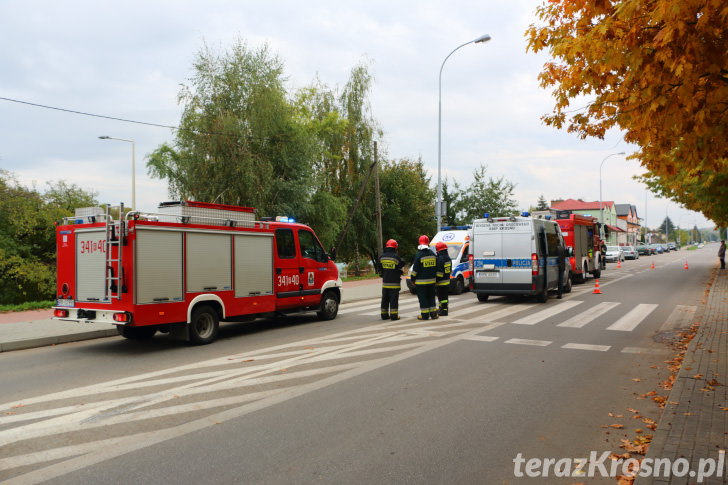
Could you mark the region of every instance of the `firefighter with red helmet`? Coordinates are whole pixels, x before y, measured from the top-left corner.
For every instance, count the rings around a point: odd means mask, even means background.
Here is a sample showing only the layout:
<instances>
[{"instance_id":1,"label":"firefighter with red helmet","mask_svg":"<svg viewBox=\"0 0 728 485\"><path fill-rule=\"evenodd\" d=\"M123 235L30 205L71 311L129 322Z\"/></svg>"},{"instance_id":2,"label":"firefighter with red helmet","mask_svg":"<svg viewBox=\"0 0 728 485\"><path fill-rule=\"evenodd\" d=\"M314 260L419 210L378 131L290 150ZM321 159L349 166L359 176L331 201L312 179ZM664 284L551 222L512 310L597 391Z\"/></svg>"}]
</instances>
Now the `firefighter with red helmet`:
<instances>
[{"instance_id":1,"label":"firefighter with red helmet","mask_svg":"<svg viewBox=\"0 0 728 485\"><path fill-rule=\"evenodd\" d=\"M419 320L437 319L438 315L436 303L436 286L437 260L436 255L429 249L429 239L426 235L422 235L419 239L418 252L415 257L413 262L411 274L411 281L415 286L419 302L420 310Z\"/></svg>"},{"instance_id":2,"label":"firefighter with red helmet","mask_svg":"<svg viewBox=\"0 0 728 485\"><path fill-rule=\"evenodd\" d=\"M399 320L398 304L399 298L401 277L403 273L404 262L397 253L398 244L396 240L390 238L387 242L380 260L382 275L381 320Z\"/></svg>"},{"instance_id":3,"label":"firefighter with red helmet","mask_svg":"<svg viewBox=\"0 0 728 485\"><path fill-rule=\"evenodd\" d=\"M439 316L448 316L448 302L449 286L452 268L452 261L449 255L447 245L441 241L436 244L436 288L437 298L439 302Z\"/></svg>"}]
</instances>

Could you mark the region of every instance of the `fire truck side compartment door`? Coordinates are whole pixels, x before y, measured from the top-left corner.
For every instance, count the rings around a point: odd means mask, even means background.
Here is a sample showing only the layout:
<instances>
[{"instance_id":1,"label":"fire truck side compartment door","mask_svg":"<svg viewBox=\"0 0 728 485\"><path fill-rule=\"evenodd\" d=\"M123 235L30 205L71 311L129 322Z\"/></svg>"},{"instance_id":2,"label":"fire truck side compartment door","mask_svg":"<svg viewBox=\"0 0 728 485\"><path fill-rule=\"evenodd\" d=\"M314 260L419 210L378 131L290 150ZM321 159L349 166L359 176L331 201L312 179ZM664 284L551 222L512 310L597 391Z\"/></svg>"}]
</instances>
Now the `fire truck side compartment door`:
<instances>
[{"instance_id":1,"label":"fire truck side compartment door","mask_svg":"<svg viewBox=\"0 0 728 485\"><path fill-rule=\"evenodd\" d=\"M105 229L101 228L93 231L76 231L76 301L102 301L104 297L105 275Z\"/></svg>"},{"instance_id":2,"label":"fire truck side compartment door","mask_svg":"<svg viewBox=\"0 0 728 485\"><path fill-rule=\"evenodd\" d=\"M188 293L194 292L217 291L232 291L232 251L230 234L220 234L187 232L185 245L186 271L186 289Z\"/></svg>"},{"instance_id":3,"label":"fire truck side compartment door","mask_svg":"<svg viewBox=\"0 0 728 485\"><path fill-rule=\"evenodd\" d=\"M136 302L140 304L151 303L176 302L183 301L183 258L182 231L166 231L137 228L135 268L136 282Z\"/></svg>"},{"instance_id":4,"label":"fire truck side compartment door","mask_svg":"<svg viewBox=\"0 0 728 485\"><path fill-rule=\"evenodd\" d=\"M251 235L236 235L234 239L235 269L235 297L273 295L273 238L271 234Z\"/></svg>"}]
</instances>

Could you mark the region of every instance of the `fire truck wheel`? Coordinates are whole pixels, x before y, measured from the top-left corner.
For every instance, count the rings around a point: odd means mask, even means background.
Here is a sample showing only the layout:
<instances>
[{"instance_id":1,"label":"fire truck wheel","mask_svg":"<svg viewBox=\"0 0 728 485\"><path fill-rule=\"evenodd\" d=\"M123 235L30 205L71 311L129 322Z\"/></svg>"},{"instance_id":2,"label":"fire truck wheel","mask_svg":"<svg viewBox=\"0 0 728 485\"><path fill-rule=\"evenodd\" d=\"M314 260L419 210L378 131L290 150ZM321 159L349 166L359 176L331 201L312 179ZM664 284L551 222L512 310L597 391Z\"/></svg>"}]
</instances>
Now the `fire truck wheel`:
<instances>
[{"instance_id":1,"label":"fire truck wheel","mask_svg":"<svg viewBox=\"0 0 728 485\"><path fill-rule=\"evenodd\" d=\"M213 342L217 336L219 329L219 320L217 312L209 306L205 305L196 307L192 314L192 318L189 327L189 338L191 343L195 345L204 345Z\"/></svg>"},{"instance_id":2,"label":"fire truck wheel","mask_svg":"<svg viewBox=\"0 0 728 485\"><path fill-rule=\"evenodd\" d=\"M117 332L123 337L127 339L134 340L146 340L152 338L156 333L158 327L152 326L133 327L129 327L122 325L117 325Z\"/></svg>"},{"instance_id":3,"label":"fire truck wheel","mask_svg":"<svg viewBox=\"0 0 728 485\"><path fill-rule=\"evenodd\" d=\"M338 307L339 303L337 298L335 294L331 291L326 291L322 296L320 310L316 313L320 320L331 320L335 318L338 312Z\"/></svg>"},{"instance_id":4,"label":"fire truck wheel","mask_svg":"<svg viewBox=\"0 0 728 485\"><path fill-rule=\"evenodd\" d=\"M599 279L601 276L601 270L598 269L593 271L593 275L595 279Z\"/></svg>"}]
</instances>

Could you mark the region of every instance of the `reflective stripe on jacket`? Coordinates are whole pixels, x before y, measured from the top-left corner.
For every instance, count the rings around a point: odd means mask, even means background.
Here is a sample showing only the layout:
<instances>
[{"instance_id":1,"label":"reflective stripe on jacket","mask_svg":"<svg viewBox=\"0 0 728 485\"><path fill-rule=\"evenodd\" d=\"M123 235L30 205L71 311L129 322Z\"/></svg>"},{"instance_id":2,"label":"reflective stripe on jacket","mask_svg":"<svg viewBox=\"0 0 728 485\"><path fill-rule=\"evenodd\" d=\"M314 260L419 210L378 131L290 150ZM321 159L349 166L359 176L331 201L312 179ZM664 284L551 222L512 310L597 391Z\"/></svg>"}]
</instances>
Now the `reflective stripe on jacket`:
<instances>
[{"instance_id":1,"label":"reflective stripe on jacket","mask_svg":"<svg viewBox=\"0 0 728 485\"><path fill-rule=\"evenodd\" d=\"M397 289L401 288L400 282L403 271L404 262L396 252L394 248L385 248L382 257L380 258L380 262L382 270L382 287L388 289Z\"/></svg>"},{"instance_id":2,"label":"reflective stripe on jacket","mask_svg":"<svg viewBox=\"0 0 728 485\"><path fill-rule=\"evenodd\" d=\"M415 257L411 274L415 285L426 285L435 284L437 271L437 259L434 253L428 248L419 251Z\"/></svg>"},{"instance_id":3,"label":"reflective stripe on jacket","mask_svg":"<svg viewBox=\"0 0 728 485\"><path fill-rule=\"evenodd\" d=\"M449 285L450 281L451 274L452 262L447 250L446 249L438 252L437 255L437 269L436 273L437 285L440 286Z\"/></svg>"}]
</instances>

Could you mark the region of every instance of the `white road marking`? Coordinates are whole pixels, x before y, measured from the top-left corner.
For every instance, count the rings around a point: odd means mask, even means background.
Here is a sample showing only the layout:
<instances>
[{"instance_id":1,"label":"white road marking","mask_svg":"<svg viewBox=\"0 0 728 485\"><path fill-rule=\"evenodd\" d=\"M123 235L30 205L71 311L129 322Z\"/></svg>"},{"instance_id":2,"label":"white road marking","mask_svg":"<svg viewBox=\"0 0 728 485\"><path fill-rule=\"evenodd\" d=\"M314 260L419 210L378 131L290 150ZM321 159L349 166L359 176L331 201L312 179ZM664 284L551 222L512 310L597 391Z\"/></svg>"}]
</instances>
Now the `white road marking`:
<instances>
[{"instance_id":1,"label":"white road marking","mask_svg":"<svg viewBox=\"0 0 728 485\"><path fill-rule=\"evenodd\" d=\"M622 353L633 354L669 354L672 352L666 348L662 349L641 347L626 347L621 350Z\"/></svg>"},{"instance_id":2,"label":"white road marking","mask_svg":"<svg viewBox=\"0 0 728 485\"><path fill-rule=\"evenodd\" d=\"M545 309L512 322L513 324L533 325L564 311L568 310L581 304L584 301L572 300L568 300Z\"/></svg>"},{"instance_id":3,"label":"white road marking","mask_svg":"<svg viewBox=\"0 0 728 485\"><path fill-rule=\"evenodd\" d=\"M566 349L582 350L595 351L607 351L612 347L608 345L578 344L580 343L568 343L560 347Z\"/></svg>"},{"instance_id":4,"label":"white road marking","mask_svg":"<svg viewBox=\"0 0 728 485\"><path fill-rule=\"evenodd\" d=\"M504 342L506 343L522 345L539 346L546 346L550 345L553 341L536 340L526 339L513 338Z\"/></svg>"},{"instance_id":5,"label":"white road marking","mask_svg":"<svg viewBox=\"0 0 728 485\"><path fill-rule=\"evenodd\" d=\"M639 304L639 305L607 328L607 330L624 331L632 331L653 311L659 306L656 304Z\"/></svg>"},{"instance_id":6,"label":"white road marking","mask_svg":"<svg viewBox=\"0 0 728 485\"><path fill-rule=\"evenodd\" d=\"M617 302L602 302L567 320L557 325L558 327L580 328L584 326L620 304Z\"/></svg>"},{"instance_id":7,"label":"white road marking","mask_svg":"<svg viewBox=\"0 0 728 485\"><path fill-rule=\"evenodd\" d=\"M488 336L476 335L475 335L464 338L464 340L476 341L485 342L491 342L495 341L499 339L499 337Z\"/></svg>"},{"instance_id":8,"label":"white road marking","mask_svg":"<svg viewBox=\"0 0 728 485\"><path fill-rule=\"evenodd\" d=\"M12 423L25 421L22 416L35 422L0 432L0 441L9 442L57 435L66 431L83 431L92 428L147 419L151 416L169 416L181 411L213 411L187 423L113 439L95 441L0 459L0 469L6 470L32 464L33 470L5 481L5 485L38 483L112 458L227 421L418 355L498 327L502 323L492 323L472 329L450 330L444 325L439 335L455 334L445 339L392 329L389 325L374 325L325 337L271 347L247 354L228 356L42 396L0 406L0 410L12 411ZM312 369L305 367L311 364L362 355L366 357L387 352L398 352L387 357ZM45 415L32 409L32 404L41 404L41 409L60 399L75 398L80 404L65 407ZM175 399L230 390L239 391L238 395L215 399L203 399L190 403ZM243 388L277 381L278 387L261 393L247 393ZM122 389L139 390L137 395L105 400L107 394ZM136 385L153 381L164 389L146 391L144 386ZM297 379L321 376L319 380L296 386ZM235 406L217 413L213 410L221 406ZM400 345L389 344L409 340L418 340ZM182 372L190 373L180 379Z\"/></svg>"},{"instance_id":9,"label":"white road marking","mask_svg":"<svg viewBox=\"0 0 728 485\"><path fill-rule=\"evenodd\" d=\"M516 304L511 304L502 306L501 308L494 311L481 313L478 316L465 320L469 322L494 322L499 321L506 317L532 308L535 305L531 304L522 305Z\"/></svg>"},{"instance_id":10,"label":"white road marking","mask_svg":"<svg viewBox=\"0 0 728 485\"><path fill-rule=\"evenodd\" d=\"M696 306L677 305L666 321L660 328L660 332L684 328L686 328L690 326L697 310Z\"/></svg>"}]
</instances>

